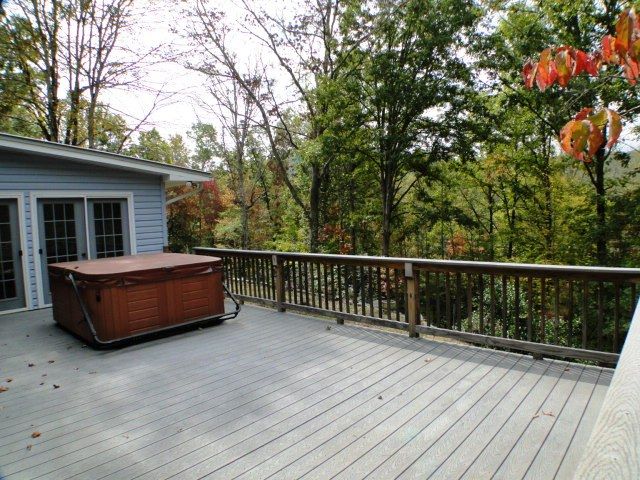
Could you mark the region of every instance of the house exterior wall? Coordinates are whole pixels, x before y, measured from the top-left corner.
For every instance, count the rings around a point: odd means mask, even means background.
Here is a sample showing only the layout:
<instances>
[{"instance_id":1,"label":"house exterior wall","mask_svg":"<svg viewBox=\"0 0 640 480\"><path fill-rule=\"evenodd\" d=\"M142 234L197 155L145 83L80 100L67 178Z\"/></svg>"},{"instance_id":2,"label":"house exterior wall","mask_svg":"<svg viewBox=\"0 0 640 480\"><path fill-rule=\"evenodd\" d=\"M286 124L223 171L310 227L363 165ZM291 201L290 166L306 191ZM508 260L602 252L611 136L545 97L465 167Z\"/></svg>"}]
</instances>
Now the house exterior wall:
<instances>
[{"instance_id":1,"label":"house exterior wall","mask_svg":"<svg viewBox=\"0 0 640 480\"><path fill-rule=\"evenodd\" d=\"M28 276L25 280L29 287L27 302L27 308L36 308L42 305L37 296L37 271L39 259L35 251L39 248L37 239L33 238L32 218L35 205L31 205L36 195L46 198L46 191L58 196L66 192L82 193L90 196L92 193L107 192L128 194L133 200L132 217L130 221L134 227L134 236L132 240L132 250L137 253L160 252L168 243L164 201L165 197L163 177L129 172L121 170L96 167L63 160L32 157L28 159L22 154L0 152L0 195L4 192L16 192L22 195L24 222L21 233L26 236L26 252Z\"/></svg>"}]
</instances>

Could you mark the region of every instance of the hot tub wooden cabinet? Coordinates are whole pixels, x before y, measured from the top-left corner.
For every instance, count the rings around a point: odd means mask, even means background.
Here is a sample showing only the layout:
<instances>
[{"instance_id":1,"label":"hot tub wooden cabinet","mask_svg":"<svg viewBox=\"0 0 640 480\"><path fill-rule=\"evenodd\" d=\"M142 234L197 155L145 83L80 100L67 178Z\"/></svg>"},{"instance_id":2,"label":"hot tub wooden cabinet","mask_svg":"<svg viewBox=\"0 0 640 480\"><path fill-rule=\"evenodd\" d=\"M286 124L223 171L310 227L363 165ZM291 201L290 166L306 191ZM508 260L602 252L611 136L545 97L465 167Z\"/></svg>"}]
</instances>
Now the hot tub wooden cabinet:
<instances>
[{"instance_id":1,"label":"hot tub wooden cabinet","mask_svg":"<svg viewBox=\"0 0 640 480\"><path fill-rule=\"evenodd\" d=\"M53 304L53 317L58 324L95 346L113 345L156 332L175 328L189 324L215 320L219 321L236 316L240 308L237 304L235 312L225 314L222 278L222 260L215 257L169 253L158 253L94 260L52 264L48 266Z\"/></svg>"}]
</instances>

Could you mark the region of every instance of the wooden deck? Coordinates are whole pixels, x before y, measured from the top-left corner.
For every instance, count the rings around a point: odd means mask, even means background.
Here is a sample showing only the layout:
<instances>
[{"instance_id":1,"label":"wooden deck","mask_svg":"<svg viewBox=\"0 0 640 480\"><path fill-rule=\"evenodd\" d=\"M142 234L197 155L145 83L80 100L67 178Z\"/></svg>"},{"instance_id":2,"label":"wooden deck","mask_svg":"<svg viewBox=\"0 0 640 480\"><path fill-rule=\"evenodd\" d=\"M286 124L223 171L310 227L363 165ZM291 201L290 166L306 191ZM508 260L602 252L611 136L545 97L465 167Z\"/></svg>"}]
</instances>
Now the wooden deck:
<instances>
[{"instance_id":1,"label":"wooden deck","mask_svg":"<svg viewBox=\"0 0 640 480\"><path fill-rule=\"evenodd\" d=\"M419 339L245 305L238 318L217 326L112 351L94 351L55 326L48 310L0 316L0 385L10 389L0 394L0 476L9 479L64 478L103 479L280 478L372 478L567 479L573 476L614 371L425 339Z\"/></svg>"}]
</instances>

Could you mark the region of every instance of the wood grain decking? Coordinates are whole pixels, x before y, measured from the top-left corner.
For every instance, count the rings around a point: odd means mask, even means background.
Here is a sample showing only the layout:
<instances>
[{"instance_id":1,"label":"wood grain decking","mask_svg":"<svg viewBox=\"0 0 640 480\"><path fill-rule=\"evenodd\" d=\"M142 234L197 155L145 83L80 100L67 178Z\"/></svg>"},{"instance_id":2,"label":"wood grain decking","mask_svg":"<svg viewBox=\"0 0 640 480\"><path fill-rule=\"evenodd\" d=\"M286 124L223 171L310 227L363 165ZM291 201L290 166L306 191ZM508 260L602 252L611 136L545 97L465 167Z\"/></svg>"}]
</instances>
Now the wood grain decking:
<instances>
[{"instance_id":1,"label":"wood grain decking","mask_svg":"<svg viewBox=\"0 0 640 480\"><path fill-rule=\"evenodd\" d=\"M572 478L614 371L557 361L537 360L525 356L398 335L245 305L239 317L222 325L111 351L94 351L55 326L48 310L0 316L0 385L10 389L0 394L0 475L10 479L165 479L368 478L567 479Z\"/></svg>"}]
</instances>

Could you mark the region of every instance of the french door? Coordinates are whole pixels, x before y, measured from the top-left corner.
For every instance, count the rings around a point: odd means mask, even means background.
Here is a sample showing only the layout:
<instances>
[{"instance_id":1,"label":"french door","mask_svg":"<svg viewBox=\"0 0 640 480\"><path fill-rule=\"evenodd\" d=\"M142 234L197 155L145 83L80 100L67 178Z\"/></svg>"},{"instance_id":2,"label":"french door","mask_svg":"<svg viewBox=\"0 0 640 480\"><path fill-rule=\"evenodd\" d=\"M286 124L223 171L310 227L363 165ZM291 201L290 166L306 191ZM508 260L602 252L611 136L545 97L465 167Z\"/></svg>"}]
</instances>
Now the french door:
<instances>
[{"instance_id":1,"label":"french door","mask_svg":"<svg viewBox=\"0 0 640 480\"><path fill-rule=\"evenodd\" d=\"M38 199L38 217L40 265L42 274L43 304L51 304L51 298L48 275L48 265L53 263L123 256L131 253L127 199L117 198L74 198Z\"/></svg>"},{"instance_id":2,"label":"french door","mask_svg":"<svg viewBox=\"0 0 640 480\"><path fill-rule=\"evenodd\" d=\"M22 253L20 243L20 227L18 213L17 200L0 199L0 311L4 311L24 308L26 304L22 263Z\"/></svg>"},{"instance_id":3,"label":"french door","mask_svg":"<svg viewBox=\"0 0 640 480\"><path fill-rule=\"evenodd\" d=\"M80 199L44 199L38 201L38 212L40 244L39 251L41 262L44 303L51 304L51 298L47 265L54 263L82 260L87 258L86 234L84 208L84 201Z\"/></svg>"}]
</instances>

